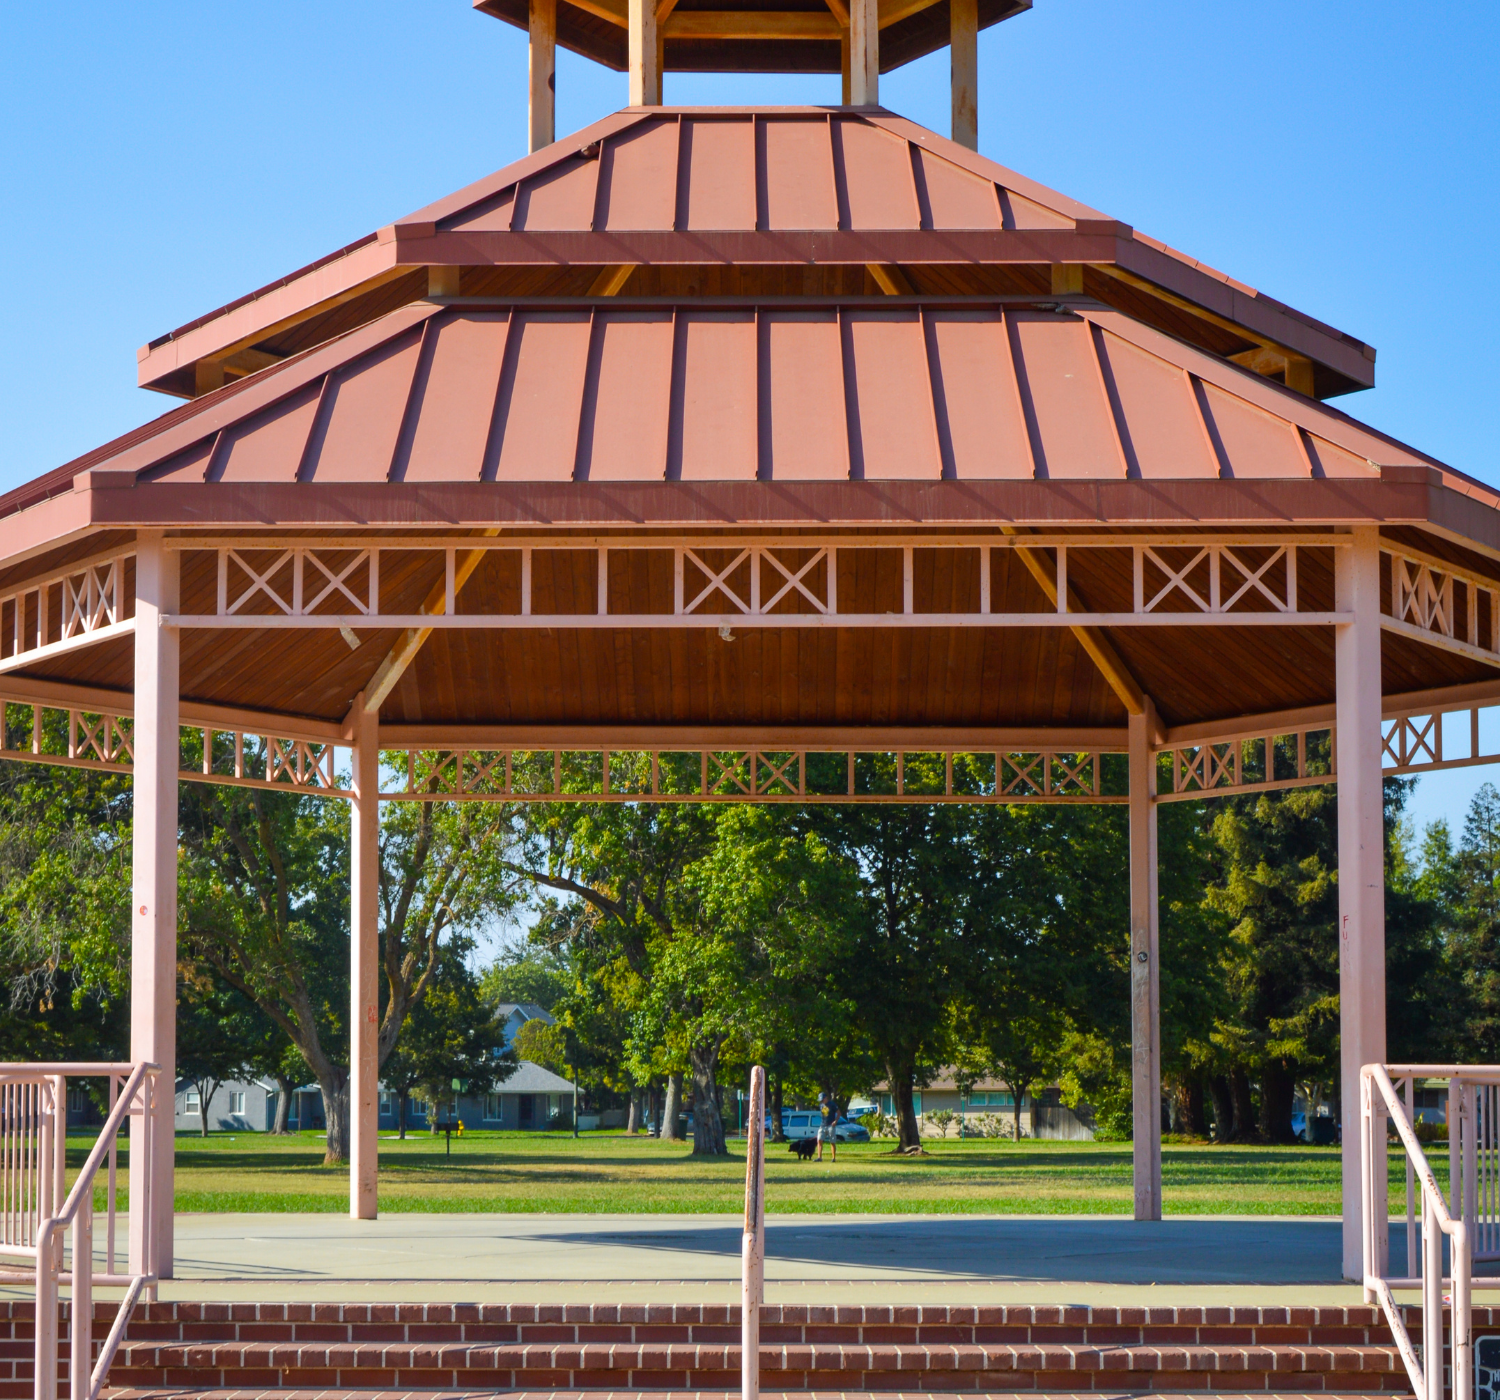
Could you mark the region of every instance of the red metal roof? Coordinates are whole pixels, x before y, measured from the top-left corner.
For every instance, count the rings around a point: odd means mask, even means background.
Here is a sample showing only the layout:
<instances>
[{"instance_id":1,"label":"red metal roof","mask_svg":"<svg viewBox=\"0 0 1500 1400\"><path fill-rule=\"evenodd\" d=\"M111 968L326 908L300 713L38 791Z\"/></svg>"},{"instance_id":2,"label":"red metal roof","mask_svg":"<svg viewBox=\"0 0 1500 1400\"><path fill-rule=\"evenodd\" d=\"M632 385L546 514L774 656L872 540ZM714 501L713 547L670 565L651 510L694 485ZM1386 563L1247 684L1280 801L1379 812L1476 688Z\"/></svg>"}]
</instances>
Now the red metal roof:
<instances>
[{"instance_id":1,"label":"red metal roof","mask_svg":"<svg viewBox=\"0 0 1500 1400\"><path fill-rule=\"evenodd\" d=\"M1116 268L1235 326L1306 356L1329 372L1327 393L1372 385L1374 349L1102 214L900 117L878 110L823 108L635 108L615 114L390 225L379 234L152 342L139 353L141 383L163 385L197 357L348 298L354 290L421 266L553 267L610 265L897 264L907 267L1063 264Z\"/></svg>"},{"instance_id":2,"label":"red metal roof","mask_svg":"<svg viewBox=\"0 0 1500 1400\"><path fill-rule=\"evenodd\" d=\"M175 482L600 481L1139 479L1378 477L1380 467L1437 464L1330 408L1093 304L889 298L820 303L801 298L760 301L622 302L618 299L489 305L422 303L194 406L201 409L98 464Z\"/></svg>"}]
</instances>

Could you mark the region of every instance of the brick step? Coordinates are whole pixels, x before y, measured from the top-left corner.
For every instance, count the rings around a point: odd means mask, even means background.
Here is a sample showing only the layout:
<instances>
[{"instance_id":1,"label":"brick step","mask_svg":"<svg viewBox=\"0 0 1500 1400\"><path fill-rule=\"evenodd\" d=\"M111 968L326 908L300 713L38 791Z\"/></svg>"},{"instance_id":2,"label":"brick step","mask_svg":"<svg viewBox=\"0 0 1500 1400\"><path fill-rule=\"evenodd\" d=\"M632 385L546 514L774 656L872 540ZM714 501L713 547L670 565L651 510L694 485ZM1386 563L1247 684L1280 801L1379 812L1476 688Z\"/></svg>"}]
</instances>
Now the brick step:
<instances>
[{"instance_id":1,"label":"brick step","mask_svg":"<svg viewBox=\"0 0 1500 1400\"><path fill-rule=\"evenodd\" d=\"M325 1389L211 1389L159 1385L139 1390L120 1385L110 1390L110 1400L231 1400L352 1400L496 1400L493 1389ZM739 1400L739 1390L731 1391L509 1391L504 1400ZM794 1394L796 1400L866 1400L871 1391L761 1391L763 1400L779 1400ZM1035 1400L1036 1391L973 1391L969 1400ZM1369 1391L1301 1391L1310 1400L1371 1400ZM1051 1391L1048 1400L1101 1400L1096 1391ZM930 1400L931 1391L879 1391L880 1400L906 1400L906 1396ZM1159 1391L1132 1391L1130 1400L1157 1400ZM1299 1391L1282 1391L1277 1400L1299 1400ZM1216 1400L1239 1400L1236 1396L1222 1391Z\"/></svg>"},{"instance_id":2,"label":"brick step","mask_svg":"<svg viewBox=\"0 0 1500 1400\"><path fill-rule=\"evenodd\" d=\"M114 1377L119 1384L315 1385L479 1386L510 1389L608 1385L645 1388L722 1383L740 1371L739 1345L620 1343L551 1344L401 1343L308 1344L269 1342L126 1342L115 1362ZM1400 1369L1392 1348L1379 1346L1097 1346L1088 1344L890 1345L797 1344L761 1346L759 1358L764 1386L776 1389L867 1389L879 1379L911 1377L915 1389L977 1389L985 1374L1026 1375L1029 1385L1039 1376L1075 1375L1072 1388L1095 1388L1083 1375L1144 1373L1174 1377L1219 1374L1259 1378L1256 1388L1265 1388L1268 1376L1353 1375L1380 1389L1375 1379Z\"/></svg>"},{"instance_id":3,"label":"brick step","mask_svg":"<svg viewBox=\"0 0 1500 1400\"><path fill-rule=\"evenodd\" d=\"M1018 1391L1405 1392L1408 1383L1387 1327L1375 1308L819 1307L771 1305L762 1315L762 1386L769 1392ZM136 1312L110 1376L111 1389L264 1390L414 1391L714 1391L737 1389L740 1359L738 1308L704 1305L501 1305L243 1304L143 1304ZM32 1316L30 1303L0 1303L0 1400L30 1393ZM113 1304L100 1304L93 1323L100 1338L113 1318ZM1500 1323L1500 1309L1478 1308L1476 1329ZM1418 1310L1409 1311L1408 1326L1419 1333Z\"/></svg>"}]
</instances>

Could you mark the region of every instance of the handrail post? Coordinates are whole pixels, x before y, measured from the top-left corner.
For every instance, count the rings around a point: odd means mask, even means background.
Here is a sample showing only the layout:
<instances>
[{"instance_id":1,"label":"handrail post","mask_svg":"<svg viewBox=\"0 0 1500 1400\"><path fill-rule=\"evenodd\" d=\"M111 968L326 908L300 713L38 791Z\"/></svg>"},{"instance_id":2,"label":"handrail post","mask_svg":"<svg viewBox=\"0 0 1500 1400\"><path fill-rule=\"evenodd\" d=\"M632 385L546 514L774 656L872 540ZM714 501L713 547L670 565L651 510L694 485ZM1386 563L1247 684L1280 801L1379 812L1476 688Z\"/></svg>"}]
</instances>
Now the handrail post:
<instances>
[{"instance_id":1,"label":"handrail post","mask_svg":"<svg viewBox=\"0 0 1500 1400\"><path fill-rule=\"evenodd\" d=\"M1423 1365L1425 1384L1424 1400L1442 1400L1444 1375L1443 1322L1443 1234L1439 1228L1435 1206L1424 1189L1423 1198Z\"/></svg>"},{"instance_id":2,"label":"handrail post","mask_svg":"<svg viewBox=\"0 0 1500 1400\"><path fill-rule=\"evenodd\" d=\"M1450 1240L1452 1285L1451 1300L1452 1389L1453 1400L1472 1400L1474 1380L1472 1345L1471 1264L1472 1237L1461 1221Z\"/></svg>"},{"instance_id":3,"label":"handrail post","mask_svg":"<svg viewBox=\"0 0 1500 1400\"><path fill-rule=\"evenodd\" d=\"M39 1226L36 1244L36 1308L34 1350L35 1364L35 1400L57 1400L58 1364L58 1277L53 1264L54 1242L54 1226L49 1214Z\"/></svg>"},{"instance_id":4,"label":"handrail post","mask_svg":"<svg viewBox=\"0 0 1500 1400\"><path fill-rule=\"evenodd\" d=\"M747 1135L745 1211L742 1247L742 1366L742 1400L759 1400L759 1324L764 1295L764 1130L765 1074L763 1067L755 1065L751 1072Z\"/></svg>"},{"instance_id":5,"label":"handrail post","mask_svg":"<svg viewBox=\"0 0 1500 1400\"><path fill-rule=\"evenodd\" d=\"M76 1213L72 1228L73 1235L70 1349L70 1400L89 1400L92 1374L93 1192L90 1186Z\"/></svg>"}]
</instances>

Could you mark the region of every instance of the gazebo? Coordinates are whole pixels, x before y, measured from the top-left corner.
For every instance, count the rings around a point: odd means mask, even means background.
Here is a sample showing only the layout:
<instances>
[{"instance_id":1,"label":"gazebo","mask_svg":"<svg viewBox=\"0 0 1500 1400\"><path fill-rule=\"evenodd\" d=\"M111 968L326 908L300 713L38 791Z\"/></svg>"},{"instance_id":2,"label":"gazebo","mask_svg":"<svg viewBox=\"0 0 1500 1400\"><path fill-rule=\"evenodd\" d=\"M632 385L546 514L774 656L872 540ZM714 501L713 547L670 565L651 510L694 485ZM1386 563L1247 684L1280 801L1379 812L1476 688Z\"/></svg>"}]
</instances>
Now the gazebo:
<instances>
[{"instance_id":1,"label":"gazebo","mask_svg":"<svg viewBox=\"0 0 1500 1400\"><path fill-rule=\"evenodd\" d=\"M351 935L351 1214L376 1214L377 834L381 801L434 800L409 759L439 767L442 801L1122 802L1129 806L1136 1217L1161 1215L1155 828L1160 803L1330 780L1307 762L1307 736L1334 734L1337 754L1343 1101L1357 1104L1359 1066L1385 1056L1381 776L1480 761L1478 707L1500 701L1500 499L1488 488L1348 417L1325 400L1373 384L1374 350L1130 228L880 108L674 109L646 103L623 110L141 349L140 383L187 400L158 419L0 498L0 699L69 714L67 752L6 741L5 757L131 772L135 790L131 1057L173 1071L178 783L185 780L272 786L351 802L354 818ZM640 0L601 38L596 3L557 7L560 42L631 46L633 86L650 83ZM171 1154L131 1160L135 1187L154 1171L151 1231L162 1277L171 1269ZM903 756L984 754L989 780L906 784ZM1345 1273L1360 1274L1358 1135L1344 1146ZM857 3L851 7L855 73L880 64ZM181 728L204 735L202 769L179 770ZM896 754L894 784L874 786L860 755Z\"/></svg>"}]
</instances>

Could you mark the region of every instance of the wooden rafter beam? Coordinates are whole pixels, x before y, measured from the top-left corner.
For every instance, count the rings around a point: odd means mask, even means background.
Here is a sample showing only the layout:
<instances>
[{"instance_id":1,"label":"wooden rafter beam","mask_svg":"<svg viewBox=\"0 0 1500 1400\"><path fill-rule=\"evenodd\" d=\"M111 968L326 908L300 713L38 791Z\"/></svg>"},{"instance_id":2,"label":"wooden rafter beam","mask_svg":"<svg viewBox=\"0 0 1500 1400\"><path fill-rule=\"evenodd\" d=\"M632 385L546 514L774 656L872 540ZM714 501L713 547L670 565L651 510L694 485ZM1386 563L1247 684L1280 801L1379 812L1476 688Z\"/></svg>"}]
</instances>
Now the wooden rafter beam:
<instances>
[{"instance_id":1,"label":"wooden rafter beam","mask_svg":"<svg viewBox=\"0 0 1500 1400\"><path fill-rule=\"evenodd\" d=\"M1089 626L1076 626L1069 629L1098 668L1130 715L1146 714L1147 704L1144 692L1109 639L1100 628ZM1058 596L1056 569L1036 550L1018 546L1017 554L1049 600L1055 604ZM1069 610L1085 610L1079 606L1074 590L1069 585L1067 603ZM1026 533L1014 527L1005 527L1002 532L1013 536ZM1150 735L1152 743L1160 741L1160 735Z\"/></svg>"},{"instance_id":2,"label":"wooden rafter beam","mask_svg":"<svg viewBox=\"0 0 1500 1400\"><path fill-rule=\"evenodd\" d=\"M1264 376L1283 374L1289 386L1312 398L1312 363L1310 359L1250 329L1115 264L1097 263L1091 265L1098 271L1220 329L1228 331L1253 344L1256 348L1229 356L1231 360Z\"/></svg>"}]
</instances>

